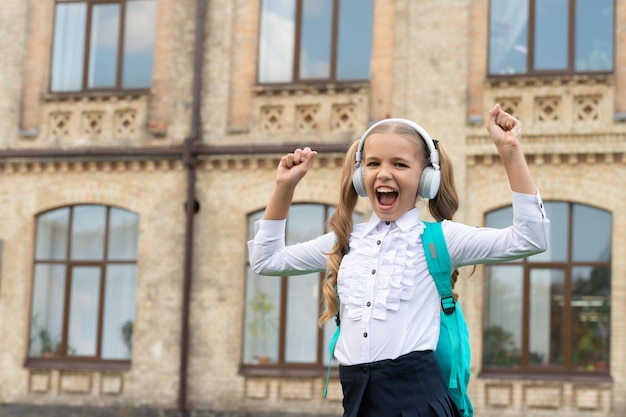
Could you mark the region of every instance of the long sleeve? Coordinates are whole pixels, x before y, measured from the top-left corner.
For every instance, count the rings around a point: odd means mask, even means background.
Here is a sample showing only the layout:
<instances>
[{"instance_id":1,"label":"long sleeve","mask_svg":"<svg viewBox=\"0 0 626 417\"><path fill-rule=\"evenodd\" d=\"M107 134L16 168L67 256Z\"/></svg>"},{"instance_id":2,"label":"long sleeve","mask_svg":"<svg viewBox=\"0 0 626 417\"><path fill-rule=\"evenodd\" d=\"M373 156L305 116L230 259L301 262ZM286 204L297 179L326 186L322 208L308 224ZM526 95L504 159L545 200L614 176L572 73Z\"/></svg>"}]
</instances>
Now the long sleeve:
<instances>
[{"instance_id":1,"label":"long sleeve","mask_svg":"<svg viewBox=\"0 0 626 417\"><path fill-rule=\"evenodd\" d=\"M335 240L334 233L328 233L312 240L287 246L285 244L285 220L259 220L254 224L255 230L255 238L248 242L249 259L252 269L257 273L263 275L297 275L326 270L327 253L331 250Z\"/></svg>"},{"instance_id":2,"label":"long sleeve","mask_svg":"<svg viewBox=\"0 0 626 417\"><path fill-rule=\"evenodd\" d=\"M443 227L446 240L452 263L454 267L475 264L487 264L506 261L528 256L545 251L548 247L549 225L541 197L538 193L533 195L512 192L513 212L512 226L502 229L498 229L486 227L477 228L449 221L444 222Z\"/></svg>"}]
</instances>

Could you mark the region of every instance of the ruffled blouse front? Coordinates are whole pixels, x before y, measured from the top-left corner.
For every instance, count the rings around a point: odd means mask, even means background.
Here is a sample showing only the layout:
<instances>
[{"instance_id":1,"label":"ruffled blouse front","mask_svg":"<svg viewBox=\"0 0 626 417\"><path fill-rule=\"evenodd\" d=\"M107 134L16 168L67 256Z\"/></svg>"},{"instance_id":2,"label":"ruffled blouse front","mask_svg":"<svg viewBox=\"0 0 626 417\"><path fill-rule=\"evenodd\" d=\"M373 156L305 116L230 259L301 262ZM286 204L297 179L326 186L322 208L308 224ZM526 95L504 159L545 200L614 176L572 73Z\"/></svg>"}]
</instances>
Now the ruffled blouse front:
<instances>
[{"instance_id":1,"label":"ruffled blouse front","mask_svg":"<svg viewBox=\"0 0 626 417\"><path fill-rule=\"evenodd\" d=\"M351 236L349 249L341 264L338 275L338 291L342 306L341 317L342 330L334 353L341 364L355 364L396 357L410 351L434 349L438 339L439 316L437 291L433 280L428 272L421 242L424 225L419 220L419 212L415 208L394 222L380 221L374 213L369 222L355 226Z\"/></svg>"},{"instance_id":2,"label":"ruffled blouse front","mask_svg":"<svg viewBox=\"0 0 626 417\"><path fill-rule=\"evenodd\" d=\"M372 318L382 320L387 319L387 311L397 311L401 302L412 299L416 288L418 255L422 250L419 245L421 241L420 237L424 227L422 223L418 223L404 233L399 227L374 220L378 223L370 231L367 224L362 224L352 232L349 254L341 264L338 284L340 297L348 312L347 318L353 320L360 320L368 308L372 309ZM367 299L370 286L367 282L376 274L376 280L371 307L367 307ZM395 247L382 251L384 240L393 239ZM374 272L370 260L379 259Z\"/></svg>"}]
</instances>

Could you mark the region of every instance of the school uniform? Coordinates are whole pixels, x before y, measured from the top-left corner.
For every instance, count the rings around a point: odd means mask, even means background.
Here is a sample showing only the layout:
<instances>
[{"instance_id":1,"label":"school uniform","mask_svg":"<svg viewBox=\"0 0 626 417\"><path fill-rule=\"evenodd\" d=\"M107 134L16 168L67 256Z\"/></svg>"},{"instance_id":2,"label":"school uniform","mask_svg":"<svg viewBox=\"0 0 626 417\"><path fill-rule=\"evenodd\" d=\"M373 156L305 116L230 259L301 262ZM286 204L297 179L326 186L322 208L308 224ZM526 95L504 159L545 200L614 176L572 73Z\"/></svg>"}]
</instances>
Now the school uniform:
<instances>
[{"instance_id":1,"label":"school uniform","mask_svg":"<svg viewBox=\"0 0 626 417\"><path fill-rule=\"evenodd\" d=\"M447 390L447 386L433 354L438 342L440 321L440 299L426 262L421 239L424 228L417 207L392 222L382 221L373 213L368 222L355 225L351 234L349 249L339 267L337 287L340 300L341 332L335 348L344 396L344 417L386 416L391 417L458 416L458 412ZM513 225L504 229L474 227L446 220L442 226L453 269L466 265L507 261L543 251L547 246L549 224L540 195L530 195L512 192ZM266 275L293 275L326 270L327 255L336 240L333 232L303 243L285 246L285 220L261 220L255 223L255 239L249 242L250 263L255 272Z\"/></svg>"}]
</instances>

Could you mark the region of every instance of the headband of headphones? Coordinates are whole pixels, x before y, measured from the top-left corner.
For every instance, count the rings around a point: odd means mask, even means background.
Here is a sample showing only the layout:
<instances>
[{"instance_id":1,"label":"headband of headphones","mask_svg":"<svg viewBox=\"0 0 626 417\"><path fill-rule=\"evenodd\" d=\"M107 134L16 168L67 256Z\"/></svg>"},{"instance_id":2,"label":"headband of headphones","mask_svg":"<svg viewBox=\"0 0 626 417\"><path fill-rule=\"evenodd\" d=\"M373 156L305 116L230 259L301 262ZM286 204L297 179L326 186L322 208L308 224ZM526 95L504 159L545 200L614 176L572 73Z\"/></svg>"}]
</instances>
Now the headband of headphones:
<instances>
[{"instance_id":1,"label":"headband of headphones","mask_svg":"<svg viewBox=\"0 0 626 417\"><path fill-rule=\"evenodd\" d=\"M416 123L410 120L401 118L389 118L378 121L368 128L362 136L359 142L356 154L356 165L357 169L361 165L364 145L366 139L374 129L383 124L392 123L398 123L406 125L414 129L424 140L430 152L429 159L431 165L434 169L439 170L439 156L434 142L426 130Z\"/></svg>"}]
</instances>

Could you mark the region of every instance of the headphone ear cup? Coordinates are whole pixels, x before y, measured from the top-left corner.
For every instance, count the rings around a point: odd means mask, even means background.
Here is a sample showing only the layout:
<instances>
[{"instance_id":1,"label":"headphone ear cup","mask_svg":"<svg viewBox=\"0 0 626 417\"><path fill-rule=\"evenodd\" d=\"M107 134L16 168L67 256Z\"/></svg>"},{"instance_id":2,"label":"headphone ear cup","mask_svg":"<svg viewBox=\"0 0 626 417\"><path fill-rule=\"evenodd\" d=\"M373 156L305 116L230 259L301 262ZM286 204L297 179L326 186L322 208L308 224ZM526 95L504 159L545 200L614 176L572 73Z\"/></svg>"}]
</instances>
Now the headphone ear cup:
<instances>
[{"instance_id":1,"label":"headphone ear cup","mask_svg":"<svg viewBox=\"0 0 626 417\"><path fill-rule=\"evenodd\" d=\"M418 187L418 193L421 197L425 198L430 199L434 198L437 194L440 186L440 180L441 178L440 171L432 167L425 167L421 175L420 180Z\"/></svg>"},{"instance_id":2,"label":"headphone ear cup","mask_svg":"<svg viewBox=\"0 0 626 417\"><path fill-rule=\"evenodd\" d=\"M355 189L359 196L363 197L367 197L367 192L365 188L363 172L363 166L359 163L355 168L353 176L353 185Z\"/></svg>"}]
</instances>

